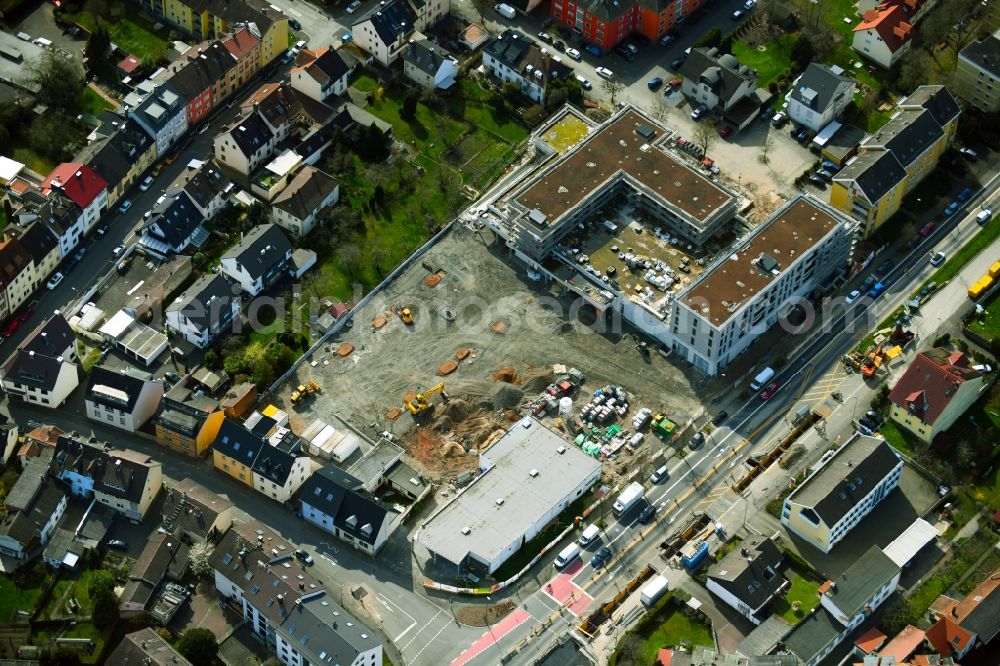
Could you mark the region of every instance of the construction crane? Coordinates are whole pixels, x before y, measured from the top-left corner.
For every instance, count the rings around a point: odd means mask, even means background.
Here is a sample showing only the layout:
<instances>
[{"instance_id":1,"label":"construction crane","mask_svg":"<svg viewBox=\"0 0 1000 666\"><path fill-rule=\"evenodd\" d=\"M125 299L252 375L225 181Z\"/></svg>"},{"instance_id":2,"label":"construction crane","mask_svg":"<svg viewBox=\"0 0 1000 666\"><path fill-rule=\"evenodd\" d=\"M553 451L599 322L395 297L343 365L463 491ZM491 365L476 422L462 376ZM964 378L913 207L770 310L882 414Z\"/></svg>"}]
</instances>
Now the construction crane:
<instances>
[{"instance_id":1,"label":"construction crane","mask_svg":"<svg viewBox=\"0 0 1000 666\"><path fill-rule=\"evenodd\" d=\"M421 393L417 393L411 401L406 401L406 406L412 415L417 416L432 407L432 404L428 402L429 397L435 393L441 392L443 399L447 400L447 396L443 391L445 384L442 382Z\"/></svg>"}]
</instances>

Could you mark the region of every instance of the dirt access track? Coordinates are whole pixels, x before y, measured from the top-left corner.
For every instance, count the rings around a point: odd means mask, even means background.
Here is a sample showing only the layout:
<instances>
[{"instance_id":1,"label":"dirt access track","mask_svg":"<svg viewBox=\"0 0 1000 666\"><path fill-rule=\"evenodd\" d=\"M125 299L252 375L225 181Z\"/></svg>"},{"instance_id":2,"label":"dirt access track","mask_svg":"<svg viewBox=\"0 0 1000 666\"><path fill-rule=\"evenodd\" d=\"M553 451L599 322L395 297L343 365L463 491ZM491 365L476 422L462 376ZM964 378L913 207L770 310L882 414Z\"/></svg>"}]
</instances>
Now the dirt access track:
<instances>
[{"instance_id":1,"label":"dirt access track","mask_svg":"<svg viewBox=\"0 0 1000 666\"><path fill-rule=\"evenodd\" d=\"M518 262L506 263L506 248L498 247L488 228L476 233L458 226L354 317L353 326L334 337L301 368L296 379L277 391L276 398L291 410L287 397L294 385L313 378L322 385L322 394L293 410L306 424L318 417L332 423L335 415L369 434L386 429L399 437L413 462L433 480L473 467L475 456L462 456L464 449L481 446L488 437L518 418L518 411L553 379L553 363L577 368L587 376L583 389L588 398L594 389L609 383L619 384L635 396L633 404L661 410L680 423L701 411L693 382L701 379L689 366L676 367L654 352L648 361L641 356L631 335L595 333L588 325L594 321L594 313L551 291L544 282L530 282ZM405 396L429 389L443 381L449 401L445 404L440 393L428 397L435 409L418 423L402 403ZM398 314L404 307L412 310L414 323L406 325ZM347 342L354 350L343 358L336 353ZM436 464L448 457L461 457L462 464Z\"/></svg>"}]
</instances>

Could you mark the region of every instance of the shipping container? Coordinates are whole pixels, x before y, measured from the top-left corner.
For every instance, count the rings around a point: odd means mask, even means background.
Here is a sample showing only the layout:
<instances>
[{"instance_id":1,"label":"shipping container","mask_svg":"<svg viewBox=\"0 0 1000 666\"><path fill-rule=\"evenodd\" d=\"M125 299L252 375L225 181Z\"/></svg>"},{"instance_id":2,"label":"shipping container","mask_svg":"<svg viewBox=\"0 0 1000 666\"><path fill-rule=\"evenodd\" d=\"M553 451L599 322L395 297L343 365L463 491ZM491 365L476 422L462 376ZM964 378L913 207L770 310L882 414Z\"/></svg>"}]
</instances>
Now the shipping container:
<instances>
[{"instance_id":1,"label":"shipping container","mask_svg":"<svg viewBox=\"0 0 1000 666\"><path fill-rule=\"evenodd\" d=\"M647 607L651 607L661 598L668 588L668 581L664 576L658 575L649 581L640 591L640 600L643 605Z\"/></svg>"}]
</instances>

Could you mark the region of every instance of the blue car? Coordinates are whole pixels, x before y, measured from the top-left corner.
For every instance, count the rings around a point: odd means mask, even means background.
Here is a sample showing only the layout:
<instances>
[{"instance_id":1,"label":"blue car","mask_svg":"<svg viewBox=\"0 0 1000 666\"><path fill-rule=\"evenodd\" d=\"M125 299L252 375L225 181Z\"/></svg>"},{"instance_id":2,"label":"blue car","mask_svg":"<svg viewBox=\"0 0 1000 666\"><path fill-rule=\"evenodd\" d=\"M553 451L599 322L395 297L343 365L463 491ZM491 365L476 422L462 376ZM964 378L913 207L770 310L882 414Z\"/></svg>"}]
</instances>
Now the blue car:
<instances>
[{"instance_id":1,"label":"blue car","mask_svg":"<svg viewBox=\"0 0 1000 666\"><path fill-rule=\"evenodd\" d=\"M829 160L822 160L822 168L827 170L833 173L835 173L839 171L841 167L835 163Z\"/></svg>"},{"instance_id":2,"label":"blue car","mask_svg":"<svg viewBox=\"0 0 1000 666\"><path fill-rule=\"evenodd\" d=\"M869 297L876 298L885 291L885 285L881 282L877 282L868 292Z\"/></svg>"},{"instance_id":3,"label":"blue car","mask_svg":"<svg viewBox=\"0 0 1000 666\"><path fill-rule=\"evenodd\" d=\"M647 84L649 90L654 91L658 90L662 86L663 82L663 78L658 76L650 80Z\"/></svg>"},{"instance_id":4,"label":"blue car","mask_svg":"<svg viewBox=\"0 0 1000 666\"><path fill-rule=\"evenodd\" d=\"M600 57L604 54L599 47L593 44L589 44L585 46L585 50L595 56Z\"/></svg>"},{"instance_id":5,"label":"blue car","mask_svg":"<svg viewBox=\"0 0 1000 666\"><path fill-rule=\"evenodd\" d=\"M610 548L604 546L592 557L591 562L592 567L596 569L602 568L606 561L610 559L612 554Z\"/></svg>"},{"instance_id":6,"label":"blue car","mask_svg":"<svg viewBox=\"0 0 1000 666\"><path fill-rule=\"evenodd\" d=\"M947 217L954 215L957 211L959 207L959 202L955 201L950 204L945 210L944 212Z\"/></svg>"},{"instance_id":7,"label":"blue car","mask_svg":"<svg viewBox=\"0 0 1000 666\"><path fill-rule=\"evenodd\" d=\"M964 202L969 200L972 196L975 191L971 188L967 187L960 192L957 198L958 202Z\"/></svg>"}]
</instances>

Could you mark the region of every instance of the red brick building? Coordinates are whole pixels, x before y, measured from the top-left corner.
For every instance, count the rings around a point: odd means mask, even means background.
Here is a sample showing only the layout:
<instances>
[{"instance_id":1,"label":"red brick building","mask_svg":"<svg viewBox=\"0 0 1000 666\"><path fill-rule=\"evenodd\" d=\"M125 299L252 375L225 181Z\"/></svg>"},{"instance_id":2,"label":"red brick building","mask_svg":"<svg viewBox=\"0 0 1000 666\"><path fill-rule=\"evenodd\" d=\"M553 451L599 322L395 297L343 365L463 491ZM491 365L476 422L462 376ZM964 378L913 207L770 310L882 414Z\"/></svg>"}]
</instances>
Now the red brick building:
<instances>
[{"instance_id":1,"label":"red brick building","mask_svg":"<svg viewBox=\"0 0 1000 666\"><path fill-rule=\"evenodd\" d=\"M585 41L607 51L635 32L655 41L670 31L709 0L551 0L550 13L554 21L570 28L582 35Z\"/></svg>"}]
</instances>

